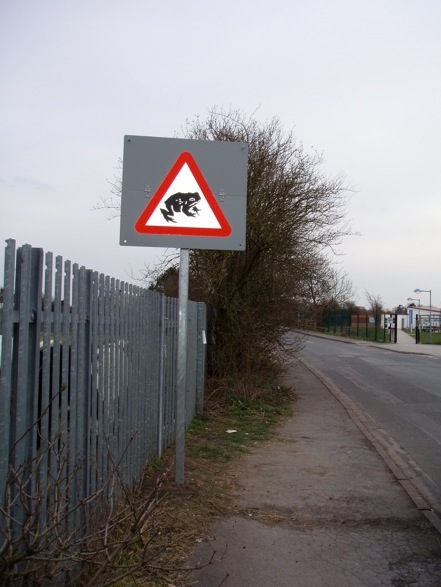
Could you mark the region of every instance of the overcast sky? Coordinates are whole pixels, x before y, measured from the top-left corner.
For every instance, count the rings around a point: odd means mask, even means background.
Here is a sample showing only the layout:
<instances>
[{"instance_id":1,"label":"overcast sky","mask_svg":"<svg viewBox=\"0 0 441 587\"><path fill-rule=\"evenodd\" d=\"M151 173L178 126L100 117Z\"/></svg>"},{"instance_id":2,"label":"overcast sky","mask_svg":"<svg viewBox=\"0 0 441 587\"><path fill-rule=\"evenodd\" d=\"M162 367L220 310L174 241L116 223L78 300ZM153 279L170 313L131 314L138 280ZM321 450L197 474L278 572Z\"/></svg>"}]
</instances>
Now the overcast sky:
<instances>
[{"instance_id":1,"label":"overcast sky","mask_svg":"<svg viewBox=\"0 0 441 587\"><path fill-rule=\"evenodd\" d=\"M91 211L95 203L107 195L122 153L124 134L169 137L179 134L187 118L206 117L210 107L238 108L264 122L277 116L285 129L293 131L306 150L324 152L324 170L331 177L343 172L355 191L347 210L353 229L362 235L345 238L341 265L356 286L358 303L366 304L365 291L381 297L388 308L406 303L415 288L432 290L432 305L441 306L441 0L226 0L214 3L203 0L74 0L0 0L0 200L0 234L3 243L8 238L36 246L122 280L163 255L162 249L119 247L119 220L108 221L104 212ZM0 251L0 279L3 283L3 250ZM429 303L429 294L422 294L421 303Z\"/></svg>"}]
</instances>

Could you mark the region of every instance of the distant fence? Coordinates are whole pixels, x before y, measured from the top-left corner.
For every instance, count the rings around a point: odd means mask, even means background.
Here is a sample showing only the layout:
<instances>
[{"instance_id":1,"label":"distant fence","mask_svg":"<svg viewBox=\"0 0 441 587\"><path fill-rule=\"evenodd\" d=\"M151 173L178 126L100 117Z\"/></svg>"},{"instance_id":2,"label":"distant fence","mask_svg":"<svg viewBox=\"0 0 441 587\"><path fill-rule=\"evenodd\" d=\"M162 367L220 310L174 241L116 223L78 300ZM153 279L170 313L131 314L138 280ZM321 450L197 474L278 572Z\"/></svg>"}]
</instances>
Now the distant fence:
<instances>
[{"instance_id":1,"label":"distant fence","mask_svg":"<svg viewBox=\"0 0 441 587\"><path fill-rule=\"evenodd\" d=\"M381 342L390 342L390 332L387 327L387 321L384 314L362 313L353 313L344 310L328 311L323 316L323 327L329 332L336 333L350 337Z\"/></svg>"},{"instance_id":2,"label":"distant fence","mask_svg":"<svg viewBox=\"0 0 441 587\"><path fill-rule=\"evenodd\" d=\"M372 341L383 342L396 342L396 316L394 313L395 319L391 319L390 314L380 313L376 315L372 313L353 313L347 310L341 309L328 311L316 316L312 313L298 313L298 328L317 330L349 337Z\"/></svg>"},{"instance_id":3,"label":"distant fence","mask_svg":"<svg viewBox=\"0 0 441 587\"><path fill-rule=\"evenodd\" d=\"M178 300L89 270L28 245L16 249L15 241L8 240L5 254L3 306L0 310L1 358L0 389L0 526L14 533L14 525L22 529L32 516L32 525L45 526L48 516L62 513L66 524L71 518L70 513L95 493L108 490L109 479L118 466L118 479L124 484L131 484L139 479L148 460L175 441L175 406ZM206 311L205 304L189 302L187 385L186 392L186 426L202 409L204 383Z\"/></svg>"}]
</instances>

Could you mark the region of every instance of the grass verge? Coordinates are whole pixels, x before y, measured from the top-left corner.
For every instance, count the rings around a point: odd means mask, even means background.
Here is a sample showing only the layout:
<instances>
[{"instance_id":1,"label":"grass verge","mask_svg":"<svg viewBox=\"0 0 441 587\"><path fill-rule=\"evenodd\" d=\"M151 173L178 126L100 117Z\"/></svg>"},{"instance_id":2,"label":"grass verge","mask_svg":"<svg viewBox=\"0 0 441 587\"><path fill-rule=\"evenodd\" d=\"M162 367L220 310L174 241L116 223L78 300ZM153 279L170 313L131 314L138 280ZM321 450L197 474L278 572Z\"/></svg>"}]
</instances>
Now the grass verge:
<instances>
[{"instance_id":1,"label":"grass verge","mask_svg":"<svg viewBox=\"0 0 441 587\"><path fill-rule=\"evenodd\" d=\"M256 445L274 435L276 424L292 414L292 390L274 385L260 388L243 389L239 392L222 388L212 389L206 402L204 414L195 419L186 436L185 482L181 485L175 485L173 466L174 454L172 450L166 452L161 459L150 464L145 485L146 496L161 478L161 500L151 513L148 526L144 529L142 545L125 554L127 565L138 569L116 584L122 587L131 585L142 587L183 587L188 584L189 571L184 569L186 559L199 541L209 538L210 525L216 517L228 515L231 507L233 490L236 483L232 466L240 456L252 449Z\"/></svg>"},{"instance_id":2,"label":"grass verge","mask_svg":"<svg viewBox=\"0 0 441 587\"><path fill-rule=\"evenodd\" d=\"M420 332L420 343L430 345L428 344L441 345L441 333L439 332L432 332L432 336L429 335L431 334L427 331L424 331ZM415 338L415 331L412 333L408 333Z\"/></svg>"}]
</instances>

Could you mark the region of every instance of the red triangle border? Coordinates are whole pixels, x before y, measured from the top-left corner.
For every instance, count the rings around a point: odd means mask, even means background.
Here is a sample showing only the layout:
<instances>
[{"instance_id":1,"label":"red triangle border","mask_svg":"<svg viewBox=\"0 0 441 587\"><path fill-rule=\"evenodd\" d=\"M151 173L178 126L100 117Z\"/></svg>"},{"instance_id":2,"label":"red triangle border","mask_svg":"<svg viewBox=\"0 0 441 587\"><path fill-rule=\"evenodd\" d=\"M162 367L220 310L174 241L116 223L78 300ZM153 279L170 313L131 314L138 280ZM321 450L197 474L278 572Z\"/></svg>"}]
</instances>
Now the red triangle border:
<instances>
[{"instance_id":1,"label":"red triangle border","mask_svg":"<svg viewBox=\"0 0 441 587\"><path fill-rule=\"evenodd\" d=\"M182 152L177 159L169 171L152 198L136 222L134 227L136 232L142 234L150 234L186 236L226 237L230 236L232 231L230 226L211 190L191 153L187 152ZM146 224L160 203L165 194L185 164L188 165L194 177L201 189L212 211L220 225L220 228L206 228L170 226L147 226Z\"/></svg>"}]
</instances>

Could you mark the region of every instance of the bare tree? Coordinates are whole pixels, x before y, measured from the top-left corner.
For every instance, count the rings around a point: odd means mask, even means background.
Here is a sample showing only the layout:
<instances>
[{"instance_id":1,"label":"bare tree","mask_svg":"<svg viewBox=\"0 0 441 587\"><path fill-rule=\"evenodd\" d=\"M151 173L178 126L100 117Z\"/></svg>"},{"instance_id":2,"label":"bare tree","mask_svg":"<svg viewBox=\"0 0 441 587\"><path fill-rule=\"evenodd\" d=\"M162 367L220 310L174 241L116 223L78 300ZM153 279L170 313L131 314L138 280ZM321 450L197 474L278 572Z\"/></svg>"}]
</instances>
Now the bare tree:
<instances>
[{"instance_id":1,"label":"bare tree","mask_svg":"<svg viewBox=\"0 0 441 587\"><path fill-rule=\"evenodd\" d=\"M380 314L384 311L384 304L380 294L375 294L377 295L372 294L366 290L365 293L366 299L368 303L368 306L372 313L376 316Z\"/></svg>"},{"instance_id":2,"label":"bare tree","mask_svg":"<svg viewBox=\"0 0 441 587\"><path fill-rule=\"evenodd\" d=\"M107 213L107 218L110 220L120 217L122 182L123 159L119 158L114 177L112 180L107 180L110 187L110 196L101 196L100 200L93 206L92 210L105 210Z\"/></svg>"},{"instance_id":3,"label":"bare tree","mask_svg":"<svg viewBox=\"0 0 441 587\"><path fill-rule=\"evenodd\" d=\"M308 273L306 281L307 289L305 294L305 298L302 302L306 307L310 306L318 310L326 310L338 308L344 308L355 305L353 299L356 294L356 288L347 273L336 267L327 256L318 255L308 260Z\"/></svg>"},{"instance_id":4,"label":"bare tree","mask_svg":"<svg viewBox=\"0 0 441 587\"><path fill-rule=\"evenodd\" d=\"M254 118L247 118L239 111L220 111L212 110L204 122L198 118L187 123L185 133L188 138L247 142L249 150L248 183L247 251L235 252L195 250L191 255L192 290L200 298L207 302L211 309L211 325L215 343L210 351L212 373L220 377L254 374L268 368L280 369L281 365L276 351L286 329L290 327L294 309L293 302L303 296L306 283L314 269L310 260L323 256L326 250L335 251L350 231L345 216L348 191L341 176L329 180L321 171L322 157L316 153L307 154L292 133L284 133L278 118L262 125Z\"/></svg>"}]
</instances>

